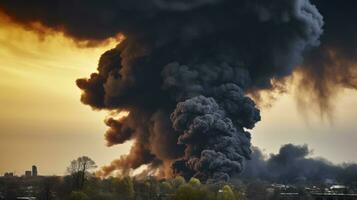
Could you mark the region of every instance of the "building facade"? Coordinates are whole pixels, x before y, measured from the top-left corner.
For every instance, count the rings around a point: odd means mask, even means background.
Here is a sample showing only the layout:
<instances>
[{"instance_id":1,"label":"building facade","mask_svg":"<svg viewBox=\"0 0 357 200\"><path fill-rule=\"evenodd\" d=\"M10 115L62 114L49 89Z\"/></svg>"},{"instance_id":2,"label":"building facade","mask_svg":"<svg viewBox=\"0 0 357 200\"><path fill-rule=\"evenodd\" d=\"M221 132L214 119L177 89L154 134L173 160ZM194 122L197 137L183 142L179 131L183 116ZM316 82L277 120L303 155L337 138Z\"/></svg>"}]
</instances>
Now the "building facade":
<instances>
[{"instance_id":1,"label":"building facade","mask_svg":"<svg viewBox=\"0 0 357 200\"><path fill-rule=\"evenodd\" d=\"M34 164L32 167L32 176L37 176L38 174L37 168Z\"/></svg>"}]
</instances>

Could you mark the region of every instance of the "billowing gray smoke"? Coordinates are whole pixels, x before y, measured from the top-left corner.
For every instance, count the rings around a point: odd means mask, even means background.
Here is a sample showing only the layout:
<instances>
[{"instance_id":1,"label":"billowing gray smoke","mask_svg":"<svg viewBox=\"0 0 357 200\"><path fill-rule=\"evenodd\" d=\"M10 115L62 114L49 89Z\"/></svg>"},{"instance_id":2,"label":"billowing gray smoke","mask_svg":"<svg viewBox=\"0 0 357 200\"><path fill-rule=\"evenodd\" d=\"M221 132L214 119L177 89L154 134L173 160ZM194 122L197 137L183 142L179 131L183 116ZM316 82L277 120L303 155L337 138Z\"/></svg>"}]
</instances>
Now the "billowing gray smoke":
<instances>
[{"instance_id":1,"label":"billowing gray smoke","mask_svg":"<svg viewBox=\"0 0 357 200\"><path fill-rule=\"evenodd\" d=\"M231 175L241 172L244 160L250 158L250 134L245 129L251 129L260 118L259 111L252 100L244 95L246 91L271 88L270 79L288 76L303 60L302 55L307 49L319 45L319 38L322 33L323 20L316 7L307 0L188 0L111 0L99 2L82 0L76 1L55 1L35 0L31 1L5 0L0 3L0 9L9 15L16 21L31 27L31 22L40 21L46 26L56 30L60 30L79 41L98 41L122 33L127 38L115 48L103 54L96 73L91 74L90 78L78 79L77 84L83 91L82 102L96 109L117 110L127 110L131 113L126 119L119 121L113 118L106 121L110 128L106 134L109 145L121 144L129 140L135 141L129 155L122 157L103 169L104 175L116 169L124 171L137 168L144 164L157 169L172 164L173 172L188 177L192 176L211 181L227 180Z\"/></svg>"},{"instance_id":2,"label":"billowing gray smoke","mask_svg":"<svg viewBox=\"0 0 357 200\"><path fill-rule=\"evenodd\" d=\"M250 136L249 132L244 131L243 126L238 123L243 122L238 118L230 117L223 105L219 106L213 97L208 98L203 96L196 96L178 104L174 112L171 116L174 129L179 132L184 133L178 137L178 143L186 146L184 158L177 161L173 165L176 172L182 173L186 176L194 176L205 180L209 178L216 180L228 180L230 174L233 174L241 171L243 167L242 164L244 159L250 157ZM251 122L244 124L250 128L254 123L260 119L259 112L254 106L254 103L248 98L243 96L243 91L236 87L237 91L232 90L232 96L234 96L237 103L231 102L232 109L238 109L242 107L246 108L246 112L253 116L246 116L252 118ZM237 110L237 114L243 114L241 110ZM232 122L232 119L236 119L236 123Z\"/></svg>"},{"instance_id":3,"label":"billowing gray smoke","mask_svg":"<svg viewBox=\"0 0 357 200\"><path fill-rule=\"evenodd\" d=\"M316 183L320 184L327 180L334 180L344 184L355 184L357 181L357 164L352 163L337 165L330 162L322 158L310 158L311 152L307 145L299 145L287 144L282 146L277 154L271 154L270 156L264 155L257 147L253 148L252 159L247 162L247 166L243 173L239 177L251 180L261 180L280 183L295 183L299 182L312 183Z\"/></svg>"}]
</instances>

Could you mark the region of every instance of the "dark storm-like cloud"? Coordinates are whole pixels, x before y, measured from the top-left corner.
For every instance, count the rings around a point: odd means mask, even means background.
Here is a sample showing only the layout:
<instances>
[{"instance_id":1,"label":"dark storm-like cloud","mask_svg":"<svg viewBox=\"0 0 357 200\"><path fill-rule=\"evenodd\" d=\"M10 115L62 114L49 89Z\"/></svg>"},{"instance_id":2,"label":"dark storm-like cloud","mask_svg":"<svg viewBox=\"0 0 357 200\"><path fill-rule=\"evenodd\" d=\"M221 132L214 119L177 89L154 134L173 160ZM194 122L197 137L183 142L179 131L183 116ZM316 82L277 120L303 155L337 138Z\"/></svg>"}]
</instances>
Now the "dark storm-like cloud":
<instances>
[{"instance_id":1,"label":"dark storm-like cloud","mask_svg":"<svg viewBox=\"0 0 357 200\"><path fill-rule=\"evenodd\" d=\"M303 56L306 51L319 45L319 38L322 33L323 19L315 6L308 0L195 0L191 1L181 0L113 0L101 2L97 1L33 1L5 0L0 3L0 9L11 17L14 21L33 29L31 23L36 21L49 28L63 32L78 41L100 41L121 33L126 39L113 49L106 52L101 56L97 70L90 77L77 80L77 85L83 92L81 101L95 109L126 110L130 112L129 116L123 120L110 119L105 122L110 128L106 135L109 145L121 144L129 140L135 140L129 155L122 157L103 169L105 175L116 169L124 172L145 165L149 167L161 167L160 163L172 162L173 172L187 177L194 176L206 181L223 181L243 170L244 159L250 159L250 134L246 129L252 129L260 119L260 113L253 100L244 95L249 90L272 88L270 80L290 75L297 65L303 63Z\"/></svg>"}]
</instances>

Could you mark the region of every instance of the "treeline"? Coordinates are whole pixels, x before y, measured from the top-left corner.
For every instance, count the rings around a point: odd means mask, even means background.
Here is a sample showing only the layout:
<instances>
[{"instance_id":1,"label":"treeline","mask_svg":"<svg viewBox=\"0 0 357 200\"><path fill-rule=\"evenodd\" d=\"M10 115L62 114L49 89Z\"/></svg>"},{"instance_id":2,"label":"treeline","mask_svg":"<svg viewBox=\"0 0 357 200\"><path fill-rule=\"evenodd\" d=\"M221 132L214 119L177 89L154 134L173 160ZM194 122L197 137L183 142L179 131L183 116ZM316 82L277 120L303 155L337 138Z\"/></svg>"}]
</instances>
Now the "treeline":
<instances>
[{"instance_id":1,"label":"treeline","mask_svg":"<svg viewBox=\"0 0 357 200\"><path fill-rule=\"evenodd\" d=\"M125 176L123 177L111 177L103 179L97 177L90 171L96 167L95 162L88 157L84 156L76 159L71 162L67 169L68 175L64 176L30 177L12 177L8 178L4 177L0 179L0 200L15 200L19 197L35 197L39 200L167 200L197 200L201 199L212 200L238 200L245 199L243 191L232 185L226 184L214 184L210 185L202 184L198 179L193 178L188 181L180 176L170 179L160 179L152 176L138 179L134 177Z\"/></svg>"},{"instance_id":2,"label":"treeline","mask_svg":"<svg viewBox=\"0 0 357 200\"><path fill-rule=\"evenodd\" d=\"M6 189L0 187L0 191L4 191L4 199L9 200L14 200L18 197L23 196L33 196L40 200L278 200L281 191L277 190L273 191L269 190L270 184L266 182L232 183L202 184L197 178L192 178L187 182L183 177L179 176L169 179L158 179L155 177L147 177L143 179L137 179L134 177L111 177L104 179L99 178L91 174L87 174L81 188L78 188L78 184L77 176L69 175L61 177L56 176L50 177L39 177L33 180L25 181L19 178L6 181ZM310 199L303 189L291 188L291 190L286 190L283 192L297 192L303 196L305 200ZM33 191L27 191L29 187Z\"/></svg>"},{"instance_id":3,"label":"treeline","mask_svg":"<svg viewBox=\"0 0 357 200\"><path fill-rule=\"evenodd\" d=\"M51 177L39 177L33 180L29 180L25 181L20 178L10 180L9 178L5 184L7 188L0 188L4 195L4 199L9 200L14 200L18 197L23 196L31 196L35 197L39 200L249 200L273 200L278 199L278 192L269 192L268 188L269 184L261 182L257 182L246 184L234 184L230 183L204 184L195 178L191 178L188 182L181 175L171 179L158 179L155 177L147 177L144 179L137 179L134 177L111 177L104 179L89 174L85 176L85 180L82 188L78 188L76 177L72 175L60 177L55 176ZM28 191L29 187L33 190Z\"/></svg>"},{"instance_id":4,"label":"treeline","mask_svg":"<svg viewBox=\"0 0 357 200\"><path fill-rule=\"evenodd\" d=\"M186 182L184 178L178 176L172 179L159 180L154 177L148 177L142 181L131 177L112 177L105 179L100 179L94 176L87 179L83 188L79 190L75 190L70 184L72 177L66 176L68 177L59 178L50 184L47 183L47 188L43 188L38 197L40 199L81 200L162 200L166 199L171 200L199 200L203 199L210 200L244 200L244 193L238 189L229 185L209 185L201 184L199 180L194 178L187 182Z\"/></svg>"},{"instance_id":5,"label":"treeline","mask_svg":"<svg viewBox=\"0 0 357 200\"><path fill-rule=\"evenodd\" d=\"M96 167L94 161L87 157L81 157L72 161L67 169L68 175L64 176L34 177L22 177L0 178L0 200L15 200L19 197L36 197L37 200L274 200L279 199L278 195L281 191L275 191L269 190L270 184L267 182L251 182L241 183L243 182L227 183L203 184L198 179L194 178L187 180L180 176L168 179L160 179L151 176L144 178L140 178L126 176L120 177L111 177L103 179L95 176L90 170ZM283 191L286 192L297 192L304 194L303 190L299 191L295 189L292 191Z\"/></svg>"}]
</instances>

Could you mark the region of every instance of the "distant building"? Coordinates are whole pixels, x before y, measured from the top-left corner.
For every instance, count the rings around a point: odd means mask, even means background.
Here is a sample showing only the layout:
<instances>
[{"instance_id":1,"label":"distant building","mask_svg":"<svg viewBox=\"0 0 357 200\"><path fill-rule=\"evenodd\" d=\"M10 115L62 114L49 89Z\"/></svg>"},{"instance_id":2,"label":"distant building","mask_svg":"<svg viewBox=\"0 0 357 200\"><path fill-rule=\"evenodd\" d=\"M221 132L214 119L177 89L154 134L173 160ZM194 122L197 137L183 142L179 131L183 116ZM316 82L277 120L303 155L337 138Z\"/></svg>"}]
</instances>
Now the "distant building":
<instances>
[{"instance_id":1,"label":"distant building","mask_svg":"<svg viewBox=\"0 0 357 200\"><path fill-rule=\"evenodd\" d=\"M32 176L37 176L38 174L37 168L34 164L32 167Z\"/></svg>"},{"instance_id":2,"label":"distant building","mask_svg":"<svg viewBox=\"0 0 357 200\"><path fill-rule=\"evenodd\" d=\"M6 172L4 175L4 177L13 177L14 175L14 173L12 172Z\"/></svg>"},{"instance_id":3,"label":"distant building","mask_svg":"<svg viewBox=\"0 0 357 200\"><path fill-rule=\"evenodd\" d=\"M299 193L280 193L279 198L279 200L301 200L301 197Z\"/></svg>"},{"instance_id":4,"label":"distant building","mask_svg":"<svg viewBox=\"0 0 357 200\"><path fill-rule=\"evenodd\" d=\"M357 194L329 194L319 193L316 193L312 194L313 199L316 200L357 200Z\"/></svg>"},{"instance_id":5,"label":"distant building","mask_svg":"<svg viewBox=\"0 0 357 200\"><path fill-rule=\"evenodd\" d=\"M348 189L348 187L343 185L334 185L330 187L330 190L334 193L347 193Z\"/></svg>"},{"instance_id":6,"label":"distant building","mask_svg":"<svg viewBox=\"0 0 357 200\"><path fill-rule=\"evenodd\" d=\"M31 177L32 173L31 171L25 171L25 176L27 177Z\"/></svg>"}]
</instances>

